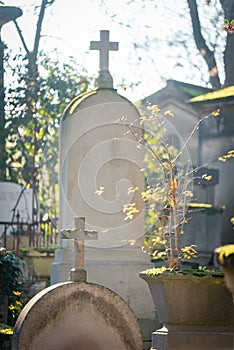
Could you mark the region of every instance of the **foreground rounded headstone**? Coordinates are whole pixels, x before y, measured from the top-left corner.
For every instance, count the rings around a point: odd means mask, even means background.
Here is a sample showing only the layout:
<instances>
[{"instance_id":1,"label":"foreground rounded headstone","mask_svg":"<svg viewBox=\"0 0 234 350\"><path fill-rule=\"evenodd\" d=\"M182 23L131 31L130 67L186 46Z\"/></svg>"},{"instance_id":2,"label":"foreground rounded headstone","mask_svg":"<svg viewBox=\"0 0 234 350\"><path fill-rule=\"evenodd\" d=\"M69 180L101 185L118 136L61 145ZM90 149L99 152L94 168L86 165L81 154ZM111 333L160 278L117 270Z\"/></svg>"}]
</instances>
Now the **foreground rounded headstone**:
<instances>
[{"instance_id":1,"label":"foreground rounded headstone","mask_svg":"<svg viewBox=\"0 0 234 350\"><path fill-rule=\"evenodd\" d=\"M127 305L125 301L112 291L100 285L89 283L80 283L66 282L57 284L42 291L32 298L24 308L19 317L15 326L13 336L12 349L26 350L39 350L43 349L47 350L86 350L90 349L101 350L142 350L142 341L140 329L136 318L131 308Z\"/></svg>"}]
</instances>

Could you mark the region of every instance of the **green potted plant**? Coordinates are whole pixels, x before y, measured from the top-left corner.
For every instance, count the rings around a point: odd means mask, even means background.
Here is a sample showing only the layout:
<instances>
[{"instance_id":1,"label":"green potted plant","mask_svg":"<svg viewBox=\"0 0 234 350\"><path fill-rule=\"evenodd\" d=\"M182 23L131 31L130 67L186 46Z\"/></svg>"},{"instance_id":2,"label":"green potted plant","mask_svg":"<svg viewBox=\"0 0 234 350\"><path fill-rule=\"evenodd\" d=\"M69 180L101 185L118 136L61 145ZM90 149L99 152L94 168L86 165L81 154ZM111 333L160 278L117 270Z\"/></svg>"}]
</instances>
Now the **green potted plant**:
<instances>
[{"instance_id":1,"label":"green potted plant","mask_svg":"<svg viewBox=\"0 0 234 350\"><path fill-rule=\"evenodd\" d=\"M146 158L149 162L146 189L141 195L146 207L146 221L150 227L146 234L145 245L144 249L149 252L154 259L161 260L161 266L144 271L140 275L148 284L152 295L159 320L163 327L159 330L153 333L152 344L152 349L223 349L232 349L232 333L234 329L234 308L229 294L226 290L222 272L214 269L210 270L204 267L185 267L191 260L193 264L198 253L195 245L180 246L183 240L184 226L188 221L187 214L192 196L192 188L194 177L194 170L187 160L186 145L180 150L175 149L168 141L164 141L165 133L165 124L157 106L149 106L150 115L142 118L147 129L151 131L149 123L156 119L159 126L156 136L150 132L137 140L145 147ZM137 203L133 205L126 204L123 210L126 214L126 219L133 219L138 212ZM204 172L200 180L211 181L211 176ZM210 115L217 116L217 111ZM148 182L153 178L152 185ZM193 345L186 345L185 341ZM170 116L171 112L165 114ZM134 131L134 136L138 134ZM183 165L183 156L185 160Z\"/></svg>"}]
</instances>

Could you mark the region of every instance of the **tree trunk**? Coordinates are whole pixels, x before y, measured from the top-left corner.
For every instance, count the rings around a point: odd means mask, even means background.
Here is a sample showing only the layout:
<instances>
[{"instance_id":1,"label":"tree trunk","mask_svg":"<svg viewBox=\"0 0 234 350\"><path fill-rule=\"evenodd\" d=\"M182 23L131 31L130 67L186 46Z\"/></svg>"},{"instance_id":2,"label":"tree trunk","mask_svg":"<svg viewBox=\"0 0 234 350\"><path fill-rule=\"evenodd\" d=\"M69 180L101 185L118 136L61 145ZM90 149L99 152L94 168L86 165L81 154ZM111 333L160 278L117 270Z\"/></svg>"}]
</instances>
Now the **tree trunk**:
<instances>
[{"instance_id":1,"label":"tree trunk","mask_svg":"<svg viewBox=\"0 0 234 350\"><path fill-rule=\"evenodd\" d=\"M227 35L226 47L225 48L224 54L225 74L225 80L224 85L225 87L229 86L234 85L234 60L233 56L234 50L234 34L228 32ZM228 19L230 22L234 17L234 1L232 0L220 0L222 7L223 7L225 19Z\"/></svg>"},{"instance_id":2,"label":"tree trunk","mask_svg":"<svg viewBox=\"0 0 234 350\"><path fill-rule=\"evenodd\" d=\"M212 86L212 88L217 89L221 88L221 85L219 77L218 72L217 66L214 54L214 51L211 51L206 44L204 37L202 35L201 31L201 27L198 13L196 0L187 0L190 12L192 24L194 39L197 47L200 53L203 57L207 65L209 70L210 78L209 80Z\"/></svg>"}]
</instances>

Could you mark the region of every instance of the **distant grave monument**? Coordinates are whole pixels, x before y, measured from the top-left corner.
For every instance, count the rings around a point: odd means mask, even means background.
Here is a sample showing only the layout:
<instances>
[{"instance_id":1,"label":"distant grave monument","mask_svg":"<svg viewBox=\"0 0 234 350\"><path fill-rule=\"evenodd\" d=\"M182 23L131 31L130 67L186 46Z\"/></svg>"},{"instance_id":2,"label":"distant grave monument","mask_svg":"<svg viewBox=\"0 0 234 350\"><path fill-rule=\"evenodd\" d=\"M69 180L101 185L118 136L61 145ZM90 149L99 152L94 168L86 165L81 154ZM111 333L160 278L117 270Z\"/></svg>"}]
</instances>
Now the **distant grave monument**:
<instances>
[{"instance_id":1,"label":"distant grave monument","mask_svg":"<svg viewBox=\"0 0 234 350\"><path fill-rule=\"evenodd\" d=\"M10 234L17 231L20 225L22 230L27 230L28 225L32 224L32 203L33 195L31 187L28 189L16 183L10 182L0 182L0 243L7 247L9 249L13 249L13 244L14 236ZM25 237L25 242L28 246L28 238ZM39 213L39 210L36 211Z\"/></svg>"},{"instance_id":2,"label":"distant grave monument","mask_svg":"<svg viewBox=\"0 0 234 350\"><path fill-rule=\"evenodd\" d=\"M144 152L136 140L134 133L143 133L140 124L140 115L136 107L127 99L117 93L113 86L113 80L109 70L109 51L118 50L118 43L109 41L109 31L100 31L100 41L91 41L90 50L98 50L100 54L100 68L96 83L96 89L78 96L72 100L65 110L61 119L60 132L60 204L59 219L60 231L74 228L74 217L85 217L85 230L97 232L97 239L86 239L84 253L88 281L106 286L120 295L132 308L139 319L153 320L155 316L153 311L153 303L149 292L143 281L139 277L139 272L151 266L148 255L142 252L144 233L144 207L141 203L141 193L144 189L144 173L142 172ZM55 260L52 265L51 276L51 284L67 281L72 264L72 257L73 245L72 241L61 235L60 249L55 252ZM126 204L136 203L138 211L133 216L132 220L127 219L122 207Z\"/></svg>"}]
</instances>

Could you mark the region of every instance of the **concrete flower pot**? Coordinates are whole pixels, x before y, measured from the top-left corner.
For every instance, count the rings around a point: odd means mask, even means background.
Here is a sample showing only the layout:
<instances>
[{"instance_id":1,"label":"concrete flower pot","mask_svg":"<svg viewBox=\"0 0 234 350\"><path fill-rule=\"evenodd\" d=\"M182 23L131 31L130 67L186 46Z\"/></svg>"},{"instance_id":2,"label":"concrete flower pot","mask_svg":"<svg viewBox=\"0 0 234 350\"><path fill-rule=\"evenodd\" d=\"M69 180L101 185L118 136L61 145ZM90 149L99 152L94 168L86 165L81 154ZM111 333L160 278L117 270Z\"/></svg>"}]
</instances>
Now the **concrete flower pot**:
<instances>
[{"instance_id":1,"label":"concrete flower pot","mask_svg":"<svg viewBox=\"0 0 234 350\"><path fill-rule=\"evenodd\" d=\"M148 284L154 302L158 317L163 326L162 328L154 332L152 336L152 349L158 350L171 349L175 350L180 349L193 350L202 349L211 350L215 349L224 350L233 349L234 315L234 308L230 294L225 287L224 279L220 277L215 277L207 275L202 277L187 275L166 273L155 276L149 276L145 274L140 275Z\"/></svg>"},{"instance_id":2,"label":"concrete flower pot","mask_svg":"<svg viewBox=\"0 0 234 350\"><path fill-rule=\"evenodd\" d=\"M30 251L24 254L23 257L27 265L28 271L32 277L33 276L36 280L36 281L30 288L30 296L32 296L36 294L46 287L46 283L49 278L50 278L50 274L51 264L53 263L54 259L54 253L41 253L36 251L30 250Z\"/></svg>"}]
</instances>

